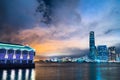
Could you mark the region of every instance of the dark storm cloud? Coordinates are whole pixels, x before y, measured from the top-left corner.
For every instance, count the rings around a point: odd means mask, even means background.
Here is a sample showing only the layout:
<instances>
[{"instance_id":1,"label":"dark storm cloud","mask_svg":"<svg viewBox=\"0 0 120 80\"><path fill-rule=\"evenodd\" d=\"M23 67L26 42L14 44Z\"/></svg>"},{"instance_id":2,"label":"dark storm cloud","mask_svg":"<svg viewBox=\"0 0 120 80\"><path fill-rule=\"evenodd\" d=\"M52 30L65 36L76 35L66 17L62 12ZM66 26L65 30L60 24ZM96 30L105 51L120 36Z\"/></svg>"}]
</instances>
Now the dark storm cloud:
<instances>
[{"instance_id":1,"label":"dark storm cloud","mask_svg":"<svg viewBox=\"0 0 120 80\"><path fill-rule=\"evenodd\" d=\"M36 17L34 16L35 10L37 6L37 2L36 2L32 0L11 0L13 1L9 0L0 0L0 15L1 25L3 24L12 25L10 26L14 28L18 27L25 28L29 26L30 28L33 24L34 22L35 24L35 19Z\"/></svg>"},{"instance_id":2,"label":"dark storm cloud","mask_svg":"<svg viewBox=\"0 0 120 80\"><path fill-rule=\"evenodd\" d=\"M43 14L42 20L41 21L45 23L49 24L53 23L52 24L64 23L65 25L65 23L69 25L69 24L79 22L80 24L81 19L80 15L77 11L76 8L77 8L80 1L81 0L75 0L77 1L71 0L37 0L39 3L39 5L37 9L37 12L39 12ZM76 22L74 21L75 19L76 21Z\"/></svg>"},{"instance_id":3,"label":"dark storm cloud","mask_svg":"<svg viewBox=\"0 0 120 80\"><path fill-rule=\"evenodd\" d=\"M4 1L2 0L0 2L0 24L3 23L3 22L6 17L5 14L6 16L6 10L4 6Z\"/></svg>"},{"instance_id":4,"label":"dark storm cloud","mask_svg":"<svg viewBox=\"0 0 120 80\"><path fill-rule=\"evenodd\" d=\"M1 26L0 27L0 42L11 42L16 43L14 42L19 43L21 42L18 36L18 31L15 27L14 29L13 26L7 25L3 25Z\"/></svg>"},{"instance_id":5,"label":"dark storm cloud","mask_svg":"<svg viewBox=\"0 0 120 80\"><path fill-rule=\"evenodd\" d=\"M6 0L0 0L0 32L1 32L0 36L2 36L2 39L1 37L0 41L14 42L15 41L15 44L18 40L18 42L22 42L24 40L20 41L20 40L16 35L20 34L20 31L27 29L31 29L32 31L36 25L37 24L41 25L43 23L47 24L49 23L48 21L53 24L60 24L62 23L70 25L71 23L77 23L73 21L75 20L79 22L80 22L81 18L79 13L75 10L78 5L79 1L79 0L74 1L72 0L38 0L39 4L38 5L37 0L36 1L30 0L12 0L14 1ZM70 38L71 35L67 35L66 32L62 31L62 27L64 29L64 26L68 27L65 24L63 27L59 26L60 27L61 27L60 31L56 30L52 30L54 31L50 33L52 34L49 36L58 39L66 39ZM34 35L38 37L39 39L36 38L36 40L42 40L46 39L46 35L41 37L42 36L37 36L39 35L35 33L33 34L32 34L28 37L25 38L25 40L28 39L31 41L33 40L33 37ZM65 35L61 35L62 33L64 34L65 32ZM37 10L40 12L35 12ZM9 35L5 35L8 34L9 32ZM57 33L58 35L58 36L56 35ZM43 22L38 22L41 21ZM68 24L69 22L70 24ZM11 39L15 39L13 40ZM41 14L38 14L39 13Z\"/></svg>"},{"instance_id":6,"label":"dark storm cloud","mask_svg":"<svg viewBox=\"0 0 120 80\"><path fill-rule=\"evenodd\" d=\"M117 29L111 29L107 30L104 34L108 34L118 32L120 31L120 28L115 28Z\"/></svg>"},{"instance_id":7,"label":"dark storm cloud","mask_svg":"<svg viewBox=\"0 0 120 80\"><path fill-rule=\"evenodd\" d=\"M14 25L10 25L9 22L9 14L8 7L7 3L8 5L7 0L0 0L0 37L1 35L0 40L2 42L14 42L14 41L18 42L19 38L17 41L13 39L16 39L16 35L18 30L16 29Z\"/></svg>"},{"instance_id":8,"label":"dark storm cloud","mask_svg":"<svg viewBox=\"0 0 120 80\"><path fill-rule=\"evenodd\" d=\"M20 32L21 31L28 28L32 28L36 23L36 18L34 14L35 12L36 7L39 6L36 4L38 3L32 0L11 0L13 1L9 0L0 0L0 37L1 35L0 41L3 42L11 42L15 43L19 43L23 42L19 40L21 40L19 36L18 38L18 36Z\"/></svg>"}]
</instances>

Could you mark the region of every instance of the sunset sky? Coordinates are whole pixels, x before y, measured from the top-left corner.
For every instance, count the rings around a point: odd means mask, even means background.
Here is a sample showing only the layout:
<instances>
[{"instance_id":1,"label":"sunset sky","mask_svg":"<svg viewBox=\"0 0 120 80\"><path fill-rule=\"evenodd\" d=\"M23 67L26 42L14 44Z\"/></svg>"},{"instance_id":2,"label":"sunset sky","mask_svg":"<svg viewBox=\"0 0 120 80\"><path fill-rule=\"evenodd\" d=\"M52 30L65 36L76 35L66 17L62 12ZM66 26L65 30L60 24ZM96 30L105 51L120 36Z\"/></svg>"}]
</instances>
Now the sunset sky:
<instances>
[{"instance_id":1,"label":"sunset sky","mask_svg":"<svg viewBox=\"0 0 120 80\"><path fill-rule=\"evenodd\" d=\"M96 46L99 45L116 46L118 49L120 45L120 0L0 0L0 41L3 42L17 43L31 46L32 47L36 50L36 55L39 56L80 56L88 53L89 45L89 32L91 31L95 31L96 42Z\"/></svg>"}]
</instances>

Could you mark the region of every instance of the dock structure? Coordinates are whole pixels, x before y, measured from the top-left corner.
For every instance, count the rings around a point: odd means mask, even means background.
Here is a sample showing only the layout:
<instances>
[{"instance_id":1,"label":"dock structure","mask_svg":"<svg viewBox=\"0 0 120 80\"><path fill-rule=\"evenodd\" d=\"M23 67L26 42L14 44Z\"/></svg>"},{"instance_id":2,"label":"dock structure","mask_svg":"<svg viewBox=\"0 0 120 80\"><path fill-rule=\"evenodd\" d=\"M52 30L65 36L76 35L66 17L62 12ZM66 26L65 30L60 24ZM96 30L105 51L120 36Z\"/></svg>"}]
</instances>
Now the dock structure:
<instances>
[{"instance_id":1,"label":"dock structure","mask_svg":"<svg viewBox=\"0 0 120 80\"><path fill-rule=\"evenodd\" d=\"M19 44L6 43L0 42L0 69L3 65L3 67L16 67L14 66L18 67L16 66L21 67L34 67L34 62L35 50L29 46L26 46Z\"/></svg>"}]
</instances>

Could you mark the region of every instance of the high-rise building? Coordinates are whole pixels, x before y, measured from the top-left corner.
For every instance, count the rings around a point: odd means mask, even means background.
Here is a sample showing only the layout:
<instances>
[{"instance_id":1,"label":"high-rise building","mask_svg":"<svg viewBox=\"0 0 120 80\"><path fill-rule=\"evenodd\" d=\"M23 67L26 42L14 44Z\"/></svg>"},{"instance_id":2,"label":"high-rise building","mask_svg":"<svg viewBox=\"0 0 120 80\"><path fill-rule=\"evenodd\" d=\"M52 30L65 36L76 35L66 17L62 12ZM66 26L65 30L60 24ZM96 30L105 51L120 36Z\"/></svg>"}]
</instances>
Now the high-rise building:
<instances>
[{"instance_id":1,"label":"high-rise building","mask_svg":"<svg viewBox=\"0 0 120 80\"><path fill-rule=\"evenodd\" d=\"M97 48L97 60L104 61L108 61L108 50L106 45L99 45Z\"/></svg>"},{"instance_id":2,"label":"high-rise building","mask_svg":"<svg viewBox=\"0 0 120 80\"><path fill-rule=\"evenodd\" d=\"M108 48L109 54L109 61L116 61L116 51L115 47L110 47Z\"/></svg>"},{"instance_id":3,"label":"high-rise building","mask_svg":"<svg viewBox=\"0 0 120 80\"><path fill-rule=\"evenodd\" d=\"M95 60L96 54L96 48L95 44L94 31L91 31L89 35L89 45L90 51L88 57L89 55L89 59L94 60Z\"/></svg>"}]
</instances>

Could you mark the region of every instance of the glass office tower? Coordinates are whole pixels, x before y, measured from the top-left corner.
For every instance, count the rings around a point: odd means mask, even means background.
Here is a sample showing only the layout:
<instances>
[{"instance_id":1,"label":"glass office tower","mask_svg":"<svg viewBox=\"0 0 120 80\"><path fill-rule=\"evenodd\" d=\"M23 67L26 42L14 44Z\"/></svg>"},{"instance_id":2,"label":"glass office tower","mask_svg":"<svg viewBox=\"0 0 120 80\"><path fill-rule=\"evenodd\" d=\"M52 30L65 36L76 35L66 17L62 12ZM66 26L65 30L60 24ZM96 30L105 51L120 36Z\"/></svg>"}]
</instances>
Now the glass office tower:
<instances>
[{"instance_id":1,"label":"glass office tower","mask_svg":"<svg viewBox=\"0 0 120 80\"><path fill-rule=\"evenodd\" d=\"M88 56L90 60L95 60L96 54L96 48L95 44L94 31L91 31L89 34L89 50L90 48L89 52L90 51Z\"/></svg>"},{"instance_id":2,"label":"glass office tower","mask_svg":"<svg viewBox=\"0 0 120 80\"><path fill-rule=\"evenodd\" d=\"M108 50L106 45L99 45L97 48L97 60L104 61L108 61Z\"/></svg>"}]
</instances>

